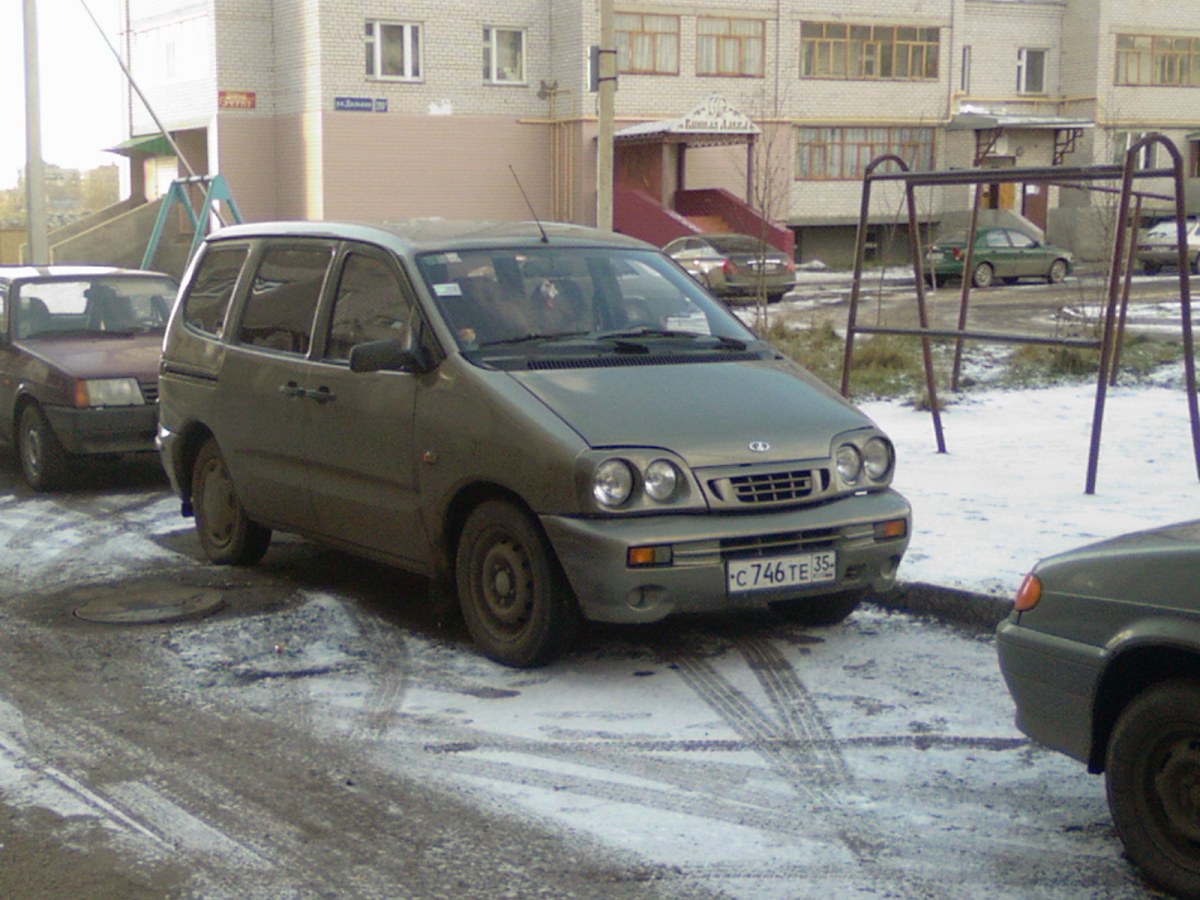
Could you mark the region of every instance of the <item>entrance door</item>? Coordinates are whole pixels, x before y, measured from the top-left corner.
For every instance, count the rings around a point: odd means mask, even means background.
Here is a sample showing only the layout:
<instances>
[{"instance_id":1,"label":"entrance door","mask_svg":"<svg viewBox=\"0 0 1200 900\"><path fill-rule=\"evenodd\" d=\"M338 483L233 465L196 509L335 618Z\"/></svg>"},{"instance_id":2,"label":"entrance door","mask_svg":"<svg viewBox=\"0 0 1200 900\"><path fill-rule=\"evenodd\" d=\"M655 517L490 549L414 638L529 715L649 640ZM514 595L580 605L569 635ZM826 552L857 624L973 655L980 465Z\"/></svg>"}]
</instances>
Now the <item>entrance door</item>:
<instances>
[{"instance_id":1,"label":"entrance door","mask_svg":"<svg viewBox=\"0 0 1200 900\"><path fill-rule=\"evenodd\" d=\"M1046 227L1048 212L1048 185L1035 183L1022 184L1022 215L1044 232Z\"/></svg>"}]
</instances>

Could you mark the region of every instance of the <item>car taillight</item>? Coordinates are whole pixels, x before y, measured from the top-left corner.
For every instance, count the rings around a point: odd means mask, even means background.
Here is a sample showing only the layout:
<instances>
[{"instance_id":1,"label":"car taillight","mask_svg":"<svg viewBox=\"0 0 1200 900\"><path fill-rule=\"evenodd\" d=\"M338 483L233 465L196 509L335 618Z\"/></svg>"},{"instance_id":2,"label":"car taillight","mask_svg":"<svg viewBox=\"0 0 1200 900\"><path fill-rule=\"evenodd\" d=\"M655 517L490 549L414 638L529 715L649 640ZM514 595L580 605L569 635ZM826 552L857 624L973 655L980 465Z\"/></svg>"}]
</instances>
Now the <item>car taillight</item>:
<instances>
[{"instance_id":1,"label":"car taillight","mask_svg":"<svg viewBox=\"0 0 1200 900\"><path fill-rule=\"evenodd\" d=\"M959 248L955 247L957 248L953 248L953 255L956 260L963 260L965 253L963 248Z\"/></svg>"},{"instance_id":2,"label":"car taillight","mask_svg":"<svg viewBox=\"0 0 1200 900\"><path fill-rule=\"evenodd\" d=\"M731 258L726 258L723 263L722 268L723 272L727 275L732 275L737 272L738 268Z\"/></svg>"}]
</instances>

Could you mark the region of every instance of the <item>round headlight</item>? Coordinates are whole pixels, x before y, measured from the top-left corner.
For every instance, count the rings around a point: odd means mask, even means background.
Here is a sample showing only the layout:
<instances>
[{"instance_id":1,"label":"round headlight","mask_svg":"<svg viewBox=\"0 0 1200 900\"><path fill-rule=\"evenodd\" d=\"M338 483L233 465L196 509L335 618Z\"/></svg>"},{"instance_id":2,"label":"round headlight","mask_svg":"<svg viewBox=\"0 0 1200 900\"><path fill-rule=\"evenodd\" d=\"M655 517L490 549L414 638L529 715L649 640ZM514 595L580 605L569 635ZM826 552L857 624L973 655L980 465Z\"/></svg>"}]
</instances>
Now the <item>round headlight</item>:
<instances>
[{"instance_id":1,"label":"round headlight","mask_svg":"<svg viewBox=\"0 0 1200 900\"><path fill-rule=\"evenodd\" d=\"M609 459L599 465L593 477L593 494L598 503L606 507L615 508L624 503L630 496L634 481L633 473L627 463L618 459Z\"/></svg>"},{"instance_id":2,"label":"round headlight","mask_svg":"<svg viewBox=\"0 0 1200 900\"><path fill-rule=\"evenodd\" d=\"M851 444L843 444L837 450L835 460L838 474L843 483L850 485L856 484L859 480L862 470L862 457L857 447Z\"/></svg>"},{"instance_id":3,"label":"round headlight","mask_svg":"<svg viewBox=\"0 0 1200 900\"><path fill-rule=\"evenodd\" d=\"M645 471L645 491L653 499L660 502L668 501L674 494L679 481L679 473L675 465L668 460L658 459L649 464Z\"/></svg>"},{"instance_id":4,"label":"round headlight","mask_svg":"<svg viewBox=\"0 0 1200 900\"><path fill-rule=\"evenodd\" d=\"M877 436L867 441L863 448L863 461L866 474L871 481L880 482L886 480L891 472L893 461L891 448L887 441Z\"/></svg>"}]
</instances>

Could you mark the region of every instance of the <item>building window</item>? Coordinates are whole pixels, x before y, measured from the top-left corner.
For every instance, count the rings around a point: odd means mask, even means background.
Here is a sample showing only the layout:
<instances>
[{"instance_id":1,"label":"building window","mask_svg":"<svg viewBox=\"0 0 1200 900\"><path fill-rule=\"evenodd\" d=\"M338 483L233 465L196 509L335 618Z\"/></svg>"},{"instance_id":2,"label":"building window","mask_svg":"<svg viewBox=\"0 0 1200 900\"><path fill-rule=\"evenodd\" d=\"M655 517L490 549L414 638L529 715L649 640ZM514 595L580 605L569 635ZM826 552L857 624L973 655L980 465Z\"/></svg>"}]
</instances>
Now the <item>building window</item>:
<instances>
[{"instance_id":1,"label":"building window","mask_svg":"<svg viewBox=\"0 0 1200 900\"><path fill-rule=\"evenodd\" d=\"M1045 68L1047 51L1043 49L1021 48L1018 52L1017 77L1017 92L1023 94L1045 94Z\"/></svg>"},{"instance_id":2,"label":"building window","mask_svg":"<svg viewBox=\"0 0 1200 900\"><path fill-rule=\"evenodd\" d=\"M963 93L970 93L971 73L972 49L971 45L964 45L962 48L961 58L960 87Z\"/></svg>"},{"instance_id":3,"label":"building window","mask_svg":"<svg viewBox=\"0 0 1200 900\"><path fill-rule=\"evenodd\" d=\"M701 17L697 21L697 74L712 76L747 76L762 77L764 73L765 22L761 20L732 18Z\"/></svg>"},{"instance_id":4,"label":"building window","mask_svg":"<svg viewBox=\"0 0 1200 900\"><path fill-rule=\"evenodd\" d=\"M824 22L806 22L801 24L801 76L809 78L909 80L937 79L940 42L940 29L908 26L879 26Z\"/></svg>"},{"instance_id":5,"label":"building window","mask_svg":"<svg viewBox=\"0 0 1200 900\"><path fill-rule=\"evenodd\" d=\"M616 13L615 18L615 34L618 71L622 73L645 74L679 74L679 20L678 16L633 13Z\"/></svg>"},{"instance_id":6,"label":"building window","mask_svg":"<svg viewBox=\"0 0 1200 900\"><path fill-rule=\"evenodd\" d=\"M368 21L365 30L366 75L371 78L416 81L422 78L421 51L421 27L417 24Z\"/></svg>"},{"instance_id":7,"label":"building window","mask_svg":"<svg viewBox=\"0 0 1200 900\"><path fill-rule=\"evenodd\" d=\"M1200 38L1121 34L1116 35L1115 85L1127 85L1200 86Z\"/></svg>"},{"instance_id":8,"label":"building window","mask_svg":"<svg viewBox=\"0 0 1200 900\"><path fill-rule=\"evenodd\" d=\"M902 158L912 171L933 169L934 149L934 129L925 127L797 127L797 150L796 179L801 180L842 180L861 179L870 161L885 154L894 154Z\"/></svg>"},{"instance_id":9,"label":"building window","mask_svg":"<svg viewBox=\"0 0 1200 900\"><path fill-rule=\"evenodd\" d=\"M1113 163L1119 165L1124 165L1128 152L1133 146L1150 132L1126 132L1120 131L1113 134ZM1158 149L1159 145L1155 142L1150 142L1139 149L1135 165L1139 169L1151 169L1157 166Z\"/></svg>"},{"instance_id":10,"label":"building window","mask_svg":"<svg viewBox=\"0 0 1200 900\"><path fill-rule=\"evenodd\" d=\"M526 82L525 65L525 32L521 30L489 27L483 29L483 76L485 82L501 84L522 84Z\"/></svg>"}]
</instances>

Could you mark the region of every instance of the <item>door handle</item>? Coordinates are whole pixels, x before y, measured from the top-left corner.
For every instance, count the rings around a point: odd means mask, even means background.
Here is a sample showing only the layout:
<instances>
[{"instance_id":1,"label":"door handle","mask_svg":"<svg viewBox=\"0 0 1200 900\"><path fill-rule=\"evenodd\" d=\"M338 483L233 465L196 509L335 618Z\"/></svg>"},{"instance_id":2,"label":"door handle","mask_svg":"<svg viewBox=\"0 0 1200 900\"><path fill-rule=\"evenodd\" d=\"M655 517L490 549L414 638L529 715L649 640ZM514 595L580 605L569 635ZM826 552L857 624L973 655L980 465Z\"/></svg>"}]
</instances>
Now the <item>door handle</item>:
<instances>
[{"instance_id":1,"label":"door handle","mask_svg":"<svg viewBox=\"0 0 1200 900\"><path fill-rule=\"evenodd\" d=\"M336 394L326 386L321 386L318 389L306 392L307 397L314 400L321 405L336 399Z\"/></svg>"},{"instance_id":2,"label":"door handle","mask_svg":"<svg viewBox=\"0 0 1200 900\"><path fill-rule=\"evenodd\" d=\"M279 392L288 398L298 398L306 396L308 392L302 388L294 381L291 381L279 387Z\"/></svg>"}]
</instances>

